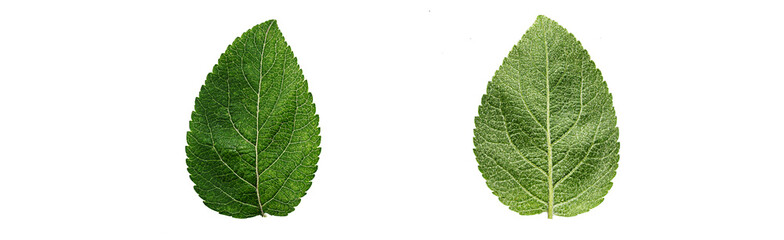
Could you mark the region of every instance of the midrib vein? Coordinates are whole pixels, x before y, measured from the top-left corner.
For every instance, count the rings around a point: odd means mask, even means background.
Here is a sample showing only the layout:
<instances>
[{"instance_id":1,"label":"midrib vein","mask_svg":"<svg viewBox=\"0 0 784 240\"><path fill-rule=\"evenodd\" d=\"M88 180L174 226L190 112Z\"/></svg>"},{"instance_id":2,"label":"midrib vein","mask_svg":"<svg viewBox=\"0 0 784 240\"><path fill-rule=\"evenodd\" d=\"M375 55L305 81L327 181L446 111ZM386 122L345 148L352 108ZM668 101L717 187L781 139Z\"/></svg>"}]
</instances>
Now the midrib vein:
<instances>
[{"instance_id":1,"label":"midrib vein","mask_svg":"<svg viewBox=\"0 0 784 240\"><path fill-rule=\"evenodd\" d=\"M546 133L547 153L548 173L547 177L548 181L548 202L547 207L548 219L552 219L553 215L554 195L553 180L552 176L553 172L552 151L551 137L550 128L550 98L549 75L549 52L547 40L546 31L545 32L544 41L545 53L546 57L545 62L545 74L546 96Z\"/></svg>"},{"instance_id":2,"label":"midrib vein","mask_svg":"<svg viewBox=\"0 0 784 240\"><path fill-rule=\"evenodd\" d=\"M255 190L256 190L258 204L261 216L265 217L263 206L261 199L259 182L260 184L259 165L259 154L258 150L260 129L259 128L259 116L261 96L261 84L264 76L263 73L263 69L264 49L265 51L267 37L273 23L271 22L268 27L265 33L262 45L260 56L259 77L259 81L257 89L257 97L256 120L256 130L257 130L255 142L255 158L256 186Z\"/></svg>"}]
</instances>

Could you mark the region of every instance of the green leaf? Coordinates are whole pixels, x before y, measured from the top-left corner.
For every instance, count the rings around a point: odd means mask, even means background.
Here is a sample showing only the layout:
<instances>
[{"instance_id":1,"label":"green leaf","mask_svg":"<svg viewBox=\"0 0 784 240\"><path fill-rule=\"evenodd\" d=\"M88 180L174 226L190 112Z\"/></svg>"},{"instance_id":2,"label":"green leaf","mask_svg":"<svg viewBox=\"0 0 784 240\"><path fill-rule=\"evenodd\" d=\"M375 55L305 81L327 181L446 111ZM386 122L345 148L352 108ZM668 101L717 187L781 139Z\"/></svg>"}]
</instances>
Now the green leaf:
<instances>
[{"instance_id":1,"label":"green leaf","mask_svg":"<svg viewBox=\"0 0 784 240\"><path fill-rule=\"evenodd\" d=\"M206 206L222 214L238 218L246 218L267 214L284 216L292 212L311 185L320 151L319 119L305 80L297 61L274 20L269 20L250 29L234 41L221 56L199 92L187 135L187 164L191 179L195 184L194 188Z\"/></svg>"},{"instance_id":2,"label":"green leaf","mask_svg":"<svg viewBox=\"0 0 784 240\"><path fill-rule=\"evenodd\" d=\"M511 51L489 84L479 109L479 116L475 118L474 150L479 166L488 186L499 199L512 210L524 215L532 215L547 212L550 219L553 215L572 216L586 212L600 204L611 187L619 156L618 130L611 96L599 70L576 38L553 20L540 15Z\"/></svg>"}]
</instances>

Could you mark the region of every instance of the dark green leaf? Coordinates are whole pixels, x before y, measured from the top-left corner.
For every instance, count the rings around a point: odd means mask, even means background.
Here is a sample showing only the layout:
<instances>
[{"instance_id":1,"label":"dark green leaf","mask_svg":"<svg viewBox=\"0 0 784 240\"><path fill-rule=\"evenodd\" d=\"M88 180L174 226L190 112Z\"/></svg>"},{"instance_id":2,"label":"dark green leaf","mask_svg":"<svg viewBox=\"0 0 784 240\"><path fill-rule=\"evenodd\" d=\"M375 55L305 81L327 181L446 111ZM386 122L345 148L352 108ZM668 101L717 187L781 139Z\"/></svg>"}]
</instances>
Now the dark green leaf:
<instances>
[{"instance_id":1,"label":"dark green leaf","mask_svg":"<svg viewBox=\"0 0 784 240\"><path fill-rule=\"evenodd\" d=\"M586 212L600 204L611 187L619 156L618 130L611 96L600 72L577 39L554 21L544 16L539 16L534 24L511 51L489 84L479 109L479 115L475 120L476 125L474 143L479 168L493 193L512 210L524 215L530 215L547 212L550 219L552 215L571 216Z\"/></svg>"},{"instance_id":2,"label":"dark green leaf","mask_svg":"<svg viewBox=\"0 0 784 240\"><path fill-rule=\"evenodd\" d=\"M305 80L297 61L273 19L251 28L234 41L221 56L203 85L197 98L187 138L188 146L186 146L188 170L196 191L208 207L223 214L238 218L245 218L267 214L284 216L292 212L311 185L320 151L319 120Z\"/></svg>"}]
</instances>

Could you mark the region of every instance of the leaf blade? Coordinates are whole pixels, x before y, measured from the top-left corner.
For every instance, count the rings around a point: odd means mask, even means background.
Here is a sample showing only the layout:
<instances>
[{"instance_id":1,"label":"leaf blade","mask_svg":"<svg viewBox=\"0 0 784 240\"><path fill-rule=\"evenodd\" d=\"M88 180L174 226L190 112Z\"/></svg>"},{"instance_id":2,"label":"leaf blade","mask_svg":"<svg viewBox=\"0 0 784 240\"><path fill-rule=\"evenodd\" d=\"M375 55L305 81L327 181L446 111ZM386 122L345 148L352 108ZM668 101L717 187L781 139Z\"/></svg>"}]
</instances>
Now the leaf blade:
<instances>
[{"instance_id":1,"label":"leaf blade","mask_svg":"<svg viewBox=\"0 0 784 240\"><path fill-rule=\"evenodd\" d=\"M618 148L616 119L611 96L600 72L576 38L557 23L540 15L535 22L512 49L491 81L479 107L479 115L475 119L476 125L474 143L479 168L494 194L514 211L524 215L530 215L547 212L550 219L552 215L572 216L585 212L598 205L611 186L618 160ZM513 178L526 180L515 187L503 184ZM521 196L522 189L530 192L529 197ZM499 171L508 173L509 177L499 177ZM503 171L491 166L505 166ZM518 152L517 156L509 153L514 149ZM529 201L535 199L544 201Z\"/></svg>"},{"instance_id":2,"label":"leaf blade","mask_svg":"<svg viewBox=\"0 0 784 240\"><path fill-rule=\"evenodd\" d=\"M240 218L266 214L284 216L293 211L310 186L317 167L320 140L318 122L318 116L305 80L293 54L273 19L253 27L244 33L233 42L221 56L200 91L187 135L188 143L186 147L188 169L196 191L208 207L222 214Z\"/></svg>"}]
</instances>

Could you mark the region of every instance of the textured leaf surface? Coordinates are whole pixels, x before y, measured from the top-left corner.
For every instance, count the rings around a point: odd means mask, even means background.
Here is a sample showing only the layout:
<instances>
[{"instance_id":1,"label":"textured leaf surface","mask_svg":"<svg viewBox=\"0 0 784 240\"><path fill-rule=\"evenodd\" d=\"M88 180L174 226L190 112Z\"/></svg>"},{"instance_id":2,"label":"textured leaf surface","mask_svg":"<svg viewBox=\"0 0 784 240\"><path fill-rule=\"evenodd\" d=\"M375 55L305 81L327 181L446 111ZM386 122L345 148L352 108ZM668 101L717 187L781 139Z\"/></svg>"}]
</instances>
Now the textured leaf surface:
<instances>
[{"instance_id":1,"label":"textured leaf surface","mask_svg":"<svg viewBox=\"0 0 784 240\"><path fill-rule=\"evenodd\" d=\"M220 57L199 93L188 132L186 149L188 170L196 191L208 207L223 214L239 218L245 218L267 214L284 216L292 212L311 185L320 151L319 120L305 80L297 61L273 19L251 28L234 41Z\"/></svg>"},{"instance_id":2,"label":"textured leaf surface","mask_svg":"<svg viewBox=\"0 0 784 240\"><path fill-rule=\"evenodd\" d=\"M539 16L534 24L511 51L489 84L479 109L479 116L475 118L474 150L480 170L494 194L512 210L524 215L532 215L547 212L550 219L552 215L571 216L586 212L600 204L611 187L619 156L618 130L611 96L599 70L576 38L555 22L547 17Z\"/></svg>"}]
</instances>

